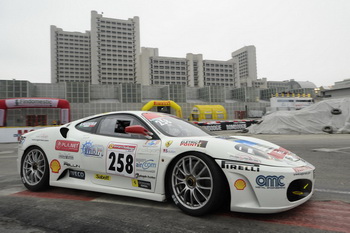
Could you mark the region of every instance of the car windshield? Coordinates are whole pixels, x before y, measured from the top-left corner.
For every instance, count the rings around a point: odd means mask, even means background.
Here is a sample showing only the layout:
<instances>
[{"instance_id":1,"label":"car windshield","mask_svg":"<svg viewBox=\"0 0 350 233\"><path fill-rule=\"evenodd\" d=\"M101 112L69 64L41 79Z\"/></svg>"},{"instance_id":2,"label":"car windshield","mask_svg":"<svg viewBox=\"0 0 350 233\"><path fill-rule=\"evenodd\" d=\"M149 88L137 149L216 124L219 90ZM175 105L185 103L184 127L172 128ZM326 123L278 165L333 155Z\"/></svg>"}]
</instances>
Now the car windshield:
<instances>
[{"instance_id":1,"label":"car windshield","mask_svg":"<svg viewBox=\"0 0 350 233\"><path fill-rule=\"evenodd\" d=\"M215 135L208 131L203 129L193 124L178 118L174 116L162 113L156 113L150 112L148 113L144 113L143 116L155 127L162 133L168 136L175 137L185 137L202 136L206 136Z\"/></svg>"}]
</instances>

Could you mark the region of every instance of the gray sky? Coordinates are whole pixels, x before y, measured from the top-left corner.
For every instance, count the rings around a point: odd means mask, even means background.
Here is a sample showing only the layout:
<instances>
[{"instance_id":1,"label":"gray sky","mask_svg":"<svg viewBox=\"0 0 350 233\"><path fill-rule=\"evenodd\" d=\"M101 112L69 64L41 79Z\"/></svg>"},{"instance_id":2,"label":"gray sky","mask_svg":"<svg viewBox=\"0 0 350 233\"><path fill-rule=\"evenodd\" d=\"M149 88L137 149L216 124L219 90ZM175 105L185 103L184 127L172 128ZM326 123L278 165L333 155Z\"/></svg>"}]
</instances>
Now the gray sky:
<instances>
[{"instance_id":1,"label":"gray sky","mask_svg":"<svg viewBox=\"0 0 350 233\"><path fill-rule=\"evenodd\" d=\"M141 47L152 47L159 48L159 56L185 57L186 53L203 54L203 58L209 60L229 60L232 52L246 45L255 45L257 52L257 64L258 78L266 77L268 81L280 81L292 79L299 81L312 81L318 86L331 85L335 82L350 78L350 0L184 0L56 0L0 0L0 79L28 80L34 83L50 83L50 25L55 25L63 30L83 32L90 30L91 10L95 10L99 13L103 12L104 17L124 19L140 16Z\"/></svg>"}]
</instances>

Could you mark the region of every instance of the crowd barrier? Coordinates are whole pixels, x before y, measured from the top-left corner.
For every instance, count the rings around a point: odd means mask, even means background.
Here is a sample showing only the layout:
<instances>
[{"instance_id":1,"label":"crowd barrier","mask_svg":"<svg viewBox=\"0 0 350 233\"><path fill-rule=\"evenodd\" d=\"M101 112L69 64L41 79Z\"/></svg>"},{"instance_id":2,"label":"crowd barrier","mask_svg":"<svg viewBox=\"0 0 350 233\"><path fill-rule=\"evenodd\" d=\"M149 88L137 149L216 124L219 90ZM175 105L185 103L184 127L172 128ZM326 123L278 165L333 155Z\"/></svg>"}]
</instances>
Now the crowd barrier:
<instances>
[{"instance_id":1,"label":"crowd barrier","mask_svg":"<svg viewBox=\"0 0 350 233\"><path fill-rule=\"evenodd\" d=\"M250 125L258 123L258 121L256 120L241 120L239 121L219 121L199 122L193 122L193 123L206 128L207 129L211 131L233 130L243 130L250 126Z\"/></svg>"}]
</instances>

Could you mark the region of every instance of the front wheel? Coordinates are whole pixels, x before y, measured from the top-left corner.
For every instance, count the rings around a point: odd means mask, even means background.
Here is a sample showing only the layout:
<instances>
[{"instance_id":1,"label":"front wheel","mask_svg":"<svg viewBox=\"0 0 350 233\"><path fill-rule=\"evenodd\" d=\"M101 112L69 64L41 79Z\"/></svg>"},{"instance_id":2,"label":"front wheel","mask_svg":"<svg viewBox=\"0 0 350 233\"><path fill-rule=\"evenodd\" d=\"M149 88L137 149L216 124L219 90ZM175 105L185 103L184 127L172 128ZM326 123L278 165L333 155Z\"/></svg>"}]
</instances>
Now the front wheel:
<instances>
[{"instance_id":1,"label":"front wheel","mask_svg":"<svg viewBox=\"0 0 350 233\"><path fill-rule=\"evenodd\" d=\"M33 147L26 151L22 158L21 165L21 177L22 181L27 189L31 191L38 191L46 189L49 185L49 172L48 163L44 152L38 147Z\"/></svg>"},{"instance_id":2,"label":"front wheel","mask_svg":"<svg viewBox=\"0 0 350 233\"><path fill-rule=\"evenodd\" d=\"M222 172L214 160L203 154L196 152L191 152L191 153L183 155L175 159L170 166L167 175L166 181L167 191L176 205L183 211L189 215L198 216L206 214L212 211L220 206L225 196L225 178Z\"/></svg>"}]
</instances>

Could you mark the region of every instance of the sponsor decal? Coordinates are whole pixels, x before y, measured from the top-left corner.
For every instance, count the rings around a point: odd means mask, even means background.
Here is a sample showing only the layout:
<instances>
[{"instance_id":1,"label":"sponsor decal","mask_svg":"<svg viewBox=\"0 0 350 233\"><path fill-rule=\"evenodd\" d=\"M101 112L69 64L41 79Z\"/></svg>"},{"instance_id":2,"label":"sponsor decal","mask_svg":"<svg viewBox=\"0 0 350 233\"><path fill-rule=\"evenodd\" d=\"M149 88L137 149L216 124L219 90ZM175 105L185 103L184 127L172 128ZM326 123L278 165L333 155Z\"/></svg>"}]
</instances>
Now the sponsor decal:
<instances>
[{"instance_id":1,"label":"sponsor decal","mask_svg":"<svg viewBox=\"0 0 350 233\"><path fill-rule=\"evenodd\" d=\"M180 146L188 146L197 147L206 148L208 141L202 140L183 140L182 142L181 140Z\"/></svg>"},{"instance_id":2,"label":"sponsor decal","mask_svg":"<svg viewBox=\"0 0 350 233\"><path fill-rule=\"evenodd\" d=\"M57 140L55 146L55 150L64 151L74 152L78 152L79 150L80 142L76 141L59 140Z\"/></svg>"},{"instance_id":3,"label":"sponsor decal","mask_svg":"<svg viewBox=\"0 0 350 233\"><path fill-rule=\"evenodd\" d=\"M300 160L300 158L291 152L281 147L277 148L272 148L272 147L244 140L236 140L233 142L239 143L241 143L235 146L235 149L246 153L263 157L269 157L269 159L274 159L278 160L287 159L294 162ZM262 153L266 153L265 155Z\"/></svg>"},{"instance_id":4,"label":"sponsor decal","mask_svg":"<svg viewBox=\"0 0 350 233\"><path fill-rule=\"evenodd\" d=\"M64 161L63 165L68 167L75 168L80 168L80 165L76 164L72 164L68 162Z\"/></svg>"},{"instance_id":5,"label":"sponsor decal","mask_svg":"<svg viewBox=\"0 0 350 233\"><path fill-rule=\"evenodd\" d=\"M230 154L230 158L233 158L231 159L247 162L260 164L262 162L258 159L257 159L252 156L246 155L242 155Z\"/></svg>"},{"instance_id":6,"label":"sponsor decal","mask_svg":"<svg viewBox=\"0 0 350 233\"><path fill-rule=\"evenodd\" d=\"M163 149L163 152L166 153L176 153L176 150L172 149Z\"/></svg>"},{"instance_id":7,"label":"sponsor decal","mask_svg":"<svg viewBox=\"0 0 350 233\"><path fill-rule=\"evenodd\" d=\"M95 176L95 180L96 179L110 181L111 180L111 176L107 175L97 174L95 174L94 178Z\"/></svg>"},{"instance_id":8,"label":"sponsor decal","mask_svg":"<svg viewBox=\"0 0 350 233\"><path fill-rule=\"evenodd\" d=\"M115 143L111 143L108 145L108 149L113 149L126 152L134 152L136 148L136 145L125 144Z\"/></svg>"},{"instance_id":9,"label":"sponsor decal","mask_svg":"<svg viewBox=\"0 0 350 233\"><path fill-rule=\"evenodd\" d=\"M246 182L242 179L237 179L234 184L234 186L235 186L237 190L244 190L246 186Z\"/></svg>"},{"instance_id":10,"label":"sponsor decal","mask_svg":"<svg viewBox=\"0 0 350 233\"><path fill-rule=\"evenodd\" d=\"M171 141L167 141L165 144L166 147L171 147L169 146L173 143L172 139Z\"/></svg>"},{"instance_id":11,"label":"sponsor decal","mask_svg":"<svg viewBox=\"0 0 350 233\"><path fill-rule=\"evenodd\" d=\"M129 177L135 177L135 160L137 145L135 144L129 144L115 143L113 142L108 145L106 162L107 164L107 173Z\"/></svg>"},{"instance_id":12,"label":"sponsor decal","mask_svg":"<svg viewBox=\"0 0 350 233\"><path fill-rule=\"evenodd\" d=\"M221 131L222 129L221 124L216 124L218 125L210 125L204 126L207 130L212 131Z\"/></svg>"},{"instance_id":13,"label":"sponsor decal","mask_svg":"<svg viewBox=\"0 0 350 233\"><path fill-rule=\"evenodd\" d=\"M158 146L160 144L160 140L147 140L144 145L146 147L151 147Z\"/></svg>"},{"instance_id":14,"label":"sponsor decal","mask_svg":"<svg viewBox=\"0 0 350 233\"><path fill-rule=\"evenodd\" d=\"M150 179L154 179L157 177L148 175L144 175L137 173L135 174L135 178L143 178Z\"/></svg>"},{"instance_id":15,"label":"sponsor decal","mask_svg":"<svg viewBox=\"0 0 350 233\"><path fill-rule=\"evenodd\" d=\"M153 154L157 154L157 156L160 152L160 148L158 147L152 148L154 147L142 147L144 148L140 148L138 151L138 154L144 154L148 155Z\"/></svg>"},{"instance_id":16,"label":"sponsor decal","mask_svg":"<svg viewBox=\"0 0 350 233\"><path fill-rule=\"evenodd\" d=\"M167 115L161 113L151 112L149 113L144 113L142 114L145 118L149 120L154 120L152 119L163 117L167 117Z\"/></svg>"},{"instance_id":17,"label":"sponsor decal","mask_svg":"<svg viewBox=\"0 0 350 233\"><path fill-rule=\"evenodd\" d=\"M85 178L85 173L86 172L82 171L69 170L69 177L80 179L84 180Z\"/></svg>"},{"instance_id":18,"label":"sponsor decal","mask_svg":"<svg viewBox=\"0 0 350 233\"><path fill-rule=\"evenodd\" d=\"M278 159L282 159L286 157L284 156L291 154L289 153L292 153L287 150L281 147L277 149L274 149L270 152L268 154Z\"/></svg>"},{"instance_id":19,"label":"sponsor decal","mask_svg":"<svg viewBox=\"0 0 350 233\"><path fill-rule=\"evenodd\" d=\"M60 154L57 156L61 159L74 160L74 156L69 154Z\"/></svg>"},{"instance_id":20,"label":"sponsor decal","mask_svg":"<svg viewBox=\"0 0 350 233\"><path fill-rule=\"evenodd\" d=\"M244 124L226 124L226 130L241 130L247 128L246 123L242 123Z\"/></svg>"},{"instance_id":21,"label":"sponsor decal","mask_svg":"<svg viewBox=\"0 0 350 233\"><path fill-rule=\"evenodd\" d=\"M257 188L272 189L285 189L285 184L283 183L283 179L285 178L283 175L279 176L272 175L274 176L269 175L269 176L260 175L256 177L256 182L258 186L256 186Z\"/></svg>"},{"instance_id":22,"label":"sponsor decal","mask_svg":"<svg viewBox=\"0 0 350 233\"><path fill-rule=\"evenodd\" d=\"M157 167L157 163L152 159L147 159L149 160L143 159L137 159L136 164L136 170L139 171L154 173L155 173L156 167Z\"/></svg>"},{"instance_id":23,"label":"sponsor decal","mask_svg":"<svg viewBox=\"0 0 350 233\"><path fill-rule=\"evenodd\" d=\"M293 168L295 172L294 175L295 176L297 176L310 175L313 169L312 167L306 166L301 166L303 167L299 167Z\"/></svg>"},{"instance_id":24,"label":"sponsor decal","mask_svg":"<svg viewBox=\"0 0 350 233\"><path fill-rule=\"evenodd\" d=\"M31 140L33 141L48 142L49 141L48 139L48 135L47 135L43 133L41 134L36 135L34 136L36 137Z\"/></svg>"},{"instance_id":25,"label":"sponsor decal","mask_svg":"<svg viewBox=\"0 0 350 233\"><path fill-rule=\"evenodd\" d=\"M310 175L311 173L311 171L309 171L307 172L295 173L294 176L299 176Z\"/></svg>"},{"instance_id":26,"label":"sponsor decal","mask_svg":"<svg viewBox=\"0 0 350 233\"><path fill-rule=\"evenodd\" d=\"M147 189L151 189L151 182L139 180L137 179L132 179L132 186L135 187L143 188Z\"/></svg>"},{"instance_id":27,"label":"sponsor decal","mask_svg":"<svg viewBox=\"0 0 350 233\"><path fill-rule=\"evenodd\" d=\"M160 126L171 125L172 123L172 122L164 118L156 118L158 119L154 119L150 120L152 121L159 125Z\"/></svg>"},{"instance_id":28,"label":"sponsor decal","mask_svg":"<svg viewBox=\"0 0 350 233\"><path fill-rule=\"evenodd\" d=\"M79 127L87 128L92 127L96 127L94 126L98 123L96 122L84 122L80 124L79 123Z\"/></svg>"},{"instance_id":29,"label":"sponsor decal","mask_svg":"<svg viewBox=\"0 0 350 233\"><path fill-rule=\"evenodd\" d=\"M231 170L249 171L254 172L259 172L260 170L259 165L251 165L239 164L226 161L221 161L221 168Z\"/></svg>"},{"instance_id":30,"label":"sponsor decal","mask_svg":"<svg viewBox=\"0 0 350 233\"><path fill-rule=\"evenodd\" d=\"M32 141L44 142L48 142L50 140L44 139L33 138Z\"/></svg>"},{"instance_id":31,"label":"sponsor decal","mask_svg":"<svg viewBox=\"0 0 350 233\"><path fill-rule=\"evenodd\" d=\"M95 145L90 141L88 141L83 144L81 149L82 153L83 154L88 157L95 157L102 158L103 156L104 147L101 145Z\"/></svg>"},{"instance_id":32,"label":"sponsor decal","mask_svg":"<svg viewBox=\"0 0 350 233\"><path fill-rule=\"evenodd\" d=\"M9 99L5 100L7 107L17 108L26 107L57 107L58 103L58 100L54 99L38 99L32 98L34 99L27 98L25 99Z\"/></svg>"},{"instance_id":33,"label":"sponsor decal","mask_svg":"<svg viewBox=\"0 0 350 233\"><path fill-rule=\"evenodd\" d=\"M169 101L154 101L154 105L157 106L170 106L171 104L171 102Z\"/></svg>"},{"instance_id":34,"label":"sponsor decal","mask_svg":"<svg viewBox=\"0 0 350 233\"><path fill-rule=\"evenodd\" d=\"M303 172L311 170L313 170L313 168L309 166L304 166L300 167L296 167L292 169L297 173Z\"/></svg>"},{"instance_id":35,"label":"sponsor decal","mask_svg":"<svg viewBox=\"0 0 350 233\"><path fill-rule=\"evenodd\" d=\"M57 160L55 159L50 162L50 166L52 173L59 173L59 171L61 168L60 162Z\"/></svg>"}]
</instances>

